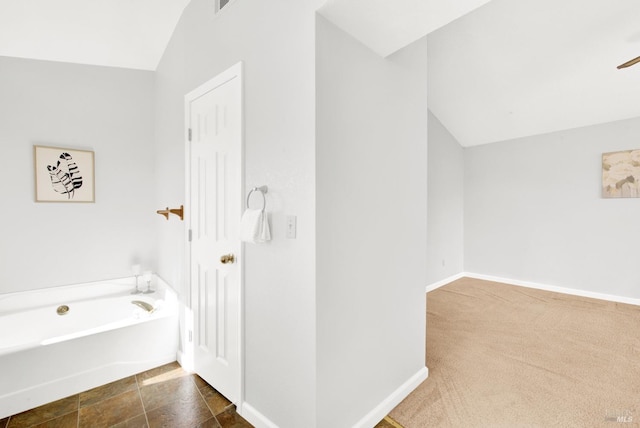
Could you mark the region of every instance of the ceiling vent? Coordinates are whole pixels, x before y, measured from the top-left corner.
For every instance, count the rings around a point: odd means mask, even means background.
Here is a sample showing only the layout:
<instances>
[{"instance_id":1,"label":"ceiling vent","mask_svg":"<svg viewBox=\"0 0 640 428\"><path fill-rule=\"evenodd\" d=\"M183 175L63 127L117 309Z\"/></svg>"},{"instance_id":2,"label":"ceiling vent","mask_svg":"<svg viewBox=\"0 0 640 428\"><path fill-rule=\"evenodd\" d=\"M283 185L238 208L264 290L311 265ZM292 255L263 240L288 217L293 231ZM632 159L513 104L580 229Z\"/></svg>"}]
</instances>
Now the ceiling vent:
<instances>
[{"instance_id":1,"label":"ceiling vent","mask_svg":"<svg viewBox=\"0 0 640 428\"><path fill-rule=\"evenodd\" d=\"M232 0L215 0L216 6L216 13L220 12L223 8L227 6L231 1Z\"/></svg>"}]
</instances>

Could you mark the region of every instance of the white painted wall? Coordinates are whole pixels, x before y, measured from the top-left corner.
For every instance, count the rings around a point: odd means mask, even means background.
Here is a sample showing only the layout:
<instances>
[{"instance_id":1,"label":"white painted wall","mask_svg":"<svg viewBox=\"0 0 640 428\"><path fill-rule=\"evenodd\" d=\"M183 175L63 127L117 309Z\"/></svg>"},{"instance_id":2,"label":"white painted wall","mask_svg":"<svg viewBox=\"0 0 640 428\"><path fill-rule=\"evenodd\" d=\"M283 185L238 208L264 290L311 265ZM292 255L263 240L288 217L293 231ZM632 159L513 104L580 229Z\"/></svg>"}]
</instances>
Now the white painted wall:
<instances>
[{"instance_id":1,"label":"white painted wall","mask_svg":"<svg viewBox=\"0 0 640 428\"><path fill-rule=\"evenodd\" d=\"M318 427L352 427L425 366L425 314L427 199L427 122L426 39L421 40L384 60L321 16L317 20L316 80L317 90L316 156L317 206L316 224L317 280L317 337Z\"/></svg>"},{"instance_id":2,"label":"white painted wall","mask_svg":"<svg viewBox=\"0 0 640 428\"><path fill-rule=\"evenodd\" d=\"M315 423L315 198L314 132L315 86L314 68L315 12L318 1L305 2L245 0L230 3L218 17L213 16L213 2L208 0L192 0L183 15L157 71L156 133L157 203L161 206L184 203L184 95L239 61L244 61L245 81L245 131L246 187L268 185L267 205L271 218L273 241L263 245L247 245L245 261L245 336L246 348L245 401L264 417L282 428L314 427ZM184 229L180 221L158 224L160 273L170 284L185 292ZM288 214L297 215L298 234L295 240L285 238L285 218Z\"/></svg>"},{"instance_id":3,"label":"white painted wall","mask_svg":"<svg viewBox=\"0 0 640 428\"><path fill-rule=\"evenodd\" d=\"M155 216L153 198L153 159L152 155L154 73L112 68L0 57L0 147L4 161L0 189L3 198L0 229L0 293L20 291L53 286L131 276L130 266L136 259L149 267L155 258L156 241L152 225ZM87 204L35 203L33 144L91 150L95 151L96 202Z\"/></svg>"},{"instance_id":4,"label":"white painted wall","mask_svg":"<svg viewBox=\"0 0 640 428\"><path fill-rule=\"evenodd\" d=\"M640 199L601 199L601 154L607 152L639 148L640 118L622 121L470 148L465 150L465 196L464 201L465 271L630 298L640 298L640 269L638 263L637 241L640 234Z\"/></svg>"},{"instance_id":5,"label":"white painted wall","mask_svg":"<svg viewBox=\"0 0 640 428\"><path fill-rule=\"evenodd\" d=\"M427 257L427 284L432 284L460 273L464 271L463 257L464 253L463 228L464 214L464 150L450 133L433 114L429 111L428 122L428 170Z\"/></svg>"}]
</instances>

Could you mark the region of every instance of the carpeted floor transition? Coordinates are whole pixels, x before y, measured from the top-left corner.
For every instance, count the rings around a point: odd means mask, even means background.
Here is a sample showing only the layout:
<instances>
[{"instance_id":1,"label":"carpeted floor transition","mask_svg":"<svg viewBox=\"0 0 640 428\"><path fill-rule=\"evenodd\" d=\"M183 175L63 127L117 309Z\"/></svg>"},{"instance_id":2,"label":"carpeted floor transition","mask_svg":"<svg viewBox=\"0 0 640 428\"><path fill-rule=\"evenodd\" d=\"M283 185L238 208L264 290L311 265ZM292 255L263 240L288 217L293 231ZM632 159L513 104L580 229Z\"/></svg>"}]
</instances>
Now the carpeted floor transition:
<instances>
[{"instance_id":1,"label":"carpeted floor transition","mask_svg":"<svg viewBox=\"0 0 640 428\"><path fill-rule=\"evenodd\" d=\"M466 278L463 278L427 294L427 363L430 377L392 411L390 416L406 428L448 427L640 427L640 307Z\"/></svg>"}]
</instances>

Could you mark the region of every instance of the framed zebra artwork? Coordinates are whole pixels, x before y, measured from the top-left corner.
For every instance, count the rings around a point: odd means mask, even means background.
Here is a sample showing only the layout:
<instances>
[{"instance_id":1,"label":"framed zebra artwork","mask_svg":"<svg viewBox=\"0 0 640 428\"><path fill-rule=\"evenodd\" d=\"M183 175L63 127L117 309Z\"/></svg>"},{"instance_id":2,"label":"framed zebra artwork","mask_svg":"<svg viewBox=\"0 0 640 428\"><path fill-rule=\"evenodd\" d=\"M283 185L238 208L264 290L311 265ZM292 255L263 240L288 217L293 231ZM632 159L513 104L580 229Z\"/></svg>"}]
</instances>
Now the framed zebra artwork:
<instances>
[{"instance_id":1,"label":"framed zebra artwork","mask_svg":"<svg viewBox=\"0 0 640 428\"><path fill-rule=\"evenodd\" d=\"M34 145L35 180L35 202L95 202L94 165L94 152L90 151L41 146Z\"/></svg>"}]
</instances>

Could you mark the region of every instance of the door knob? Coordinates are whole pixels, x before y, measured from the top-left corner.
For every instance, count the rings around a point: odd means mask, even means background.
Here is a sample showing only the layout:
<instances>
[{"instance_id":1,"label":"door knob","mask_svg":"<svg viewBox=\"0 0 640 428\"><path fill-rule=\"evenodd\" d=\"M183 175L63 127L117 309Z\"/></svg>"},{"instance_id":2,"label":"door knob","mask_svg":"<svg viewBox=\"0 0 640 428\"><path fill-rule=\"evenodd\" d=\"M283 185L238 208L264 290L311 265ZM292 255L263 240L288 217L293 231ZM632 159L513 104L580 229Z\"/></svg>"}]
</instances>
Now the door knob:
<instances>
[{"instance_id":1,"label":"door knob","mask_svg":"<svg viewBox=\"0 0 640 428\"><path fill-rule=\"evenodd\" d=\"M220 262L223 264L231 264L235 262L235 256L232 254L225 254L227 255L222 255L220 258Z\"/></svg>"}]
</instances>

